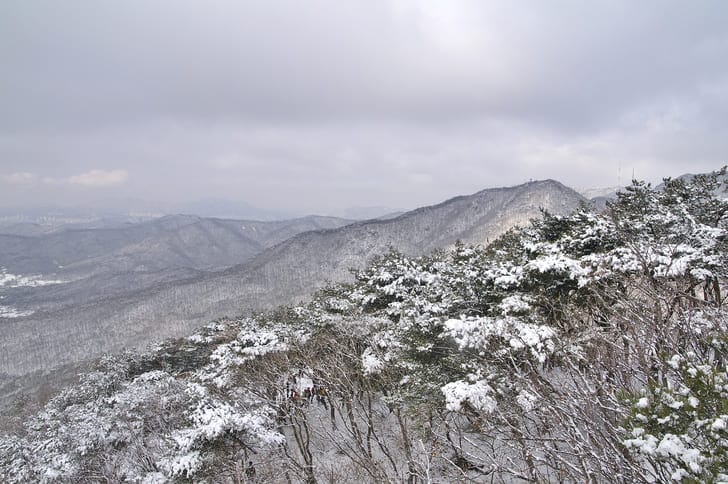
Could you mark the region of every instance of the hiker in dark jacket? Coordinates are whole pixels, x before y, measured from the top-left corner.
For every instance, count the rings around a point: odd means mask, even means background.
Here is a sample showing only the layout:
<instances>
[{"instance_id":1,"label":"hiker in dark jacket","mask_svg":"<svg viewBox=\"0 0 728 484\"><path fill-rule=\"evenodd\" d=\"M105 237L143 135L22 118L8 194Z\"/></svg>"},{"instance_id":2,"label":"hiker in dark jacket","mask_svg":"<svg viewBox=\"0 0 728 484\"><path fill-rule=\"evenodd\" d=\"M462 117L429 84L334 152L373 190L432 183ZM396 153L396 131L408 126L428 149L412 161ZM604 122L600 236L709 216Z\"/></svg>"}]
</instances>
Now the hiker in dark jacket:
<instances>
[{"instance_id":1,"label":"hiker in dark jacket","mask_svg":"<svg viewBox=\"0 0 728 484\"><path fill-rule=\"evenodd\" d=\"M248 461L248 462L245 469L245 474L247 478L252 478L255 476L256 472L255 468L252 461Z\"/></svg>"}]
</instances>

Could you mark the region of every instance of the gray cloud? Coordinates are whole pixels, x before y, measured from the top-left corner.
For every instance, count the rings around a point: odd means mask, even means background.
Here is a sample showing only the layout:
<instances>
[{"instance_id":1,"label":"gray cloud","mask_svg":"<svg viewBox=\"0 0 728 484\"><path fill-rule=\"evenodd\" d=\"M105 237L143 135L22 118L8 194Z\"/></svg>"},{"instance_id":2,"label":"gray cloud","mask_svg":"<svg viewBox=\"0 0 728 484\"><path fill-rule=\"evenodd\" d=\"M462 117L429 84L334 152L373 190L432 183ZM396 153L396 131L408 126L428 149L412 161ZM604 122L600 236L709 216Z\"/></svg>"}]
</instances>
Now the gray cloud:
<instances>
[{"instance_id":1,"label":"gray cloud","mask_svg":"<svg viewBox=\"0 0 728 484\"><path fill-rule=\"evenodd\" d=\"M124 170L114 170L108 171L95 169L87 172L63 178L55 178L47 176L41 177L33 173L25 172L21 172L6 174L0 174L0 184L20 186L34 186L38 184L63 185L76 185L86 187L109 187L123 184L128 180L128 173Z\"/></svg>"},{"instance_id":2,"label":"gray cloud","mask_svg":"<svg viewBox=\"0 0 728 484\"><path fill-rule=\"evenodd\" d=\"M31 185L35 183L37 178L34 174L26 172L15 172L17 173L4 174L0 175L0 183L4 184L13 185Z\"/></svg>"},{"instance_id":3,"label":"gray cloud","mask_svg":"<svg viewBox=\"0 0 728 484\"><path fill-rule=\"evenodd\" d=\"M719 167L727 159L728 91L728 9L723 2L510 2L373 0L359 2L274 0L270 2L192 1L128 2L10 2L0 4L0 58L4 72L0 84L0 172L6 177L23 173L58 180L98 170L97 174L75 179L88 185L111 180L104 188L118 196L182 201L209 196L244 200L274 208L325 211L331 206L387 204L408 207L487 187L549 176L577 186L610 185L635 173L648 179ZM0 204L27 203L40 195L29 192L21 176L0 195ZM71 199L78 194L69 183L52 194L55 199ZM116 170L133 173L134 177L110 176Z\"/></svg>"},{"instance_id":4,"label":"gray cloud","mask_svg":"<svg viewBox=\"0 0 728 484\"><path fill-rule=\"evenodd\" d=\"M67 179L68 183L76 185L91 187L106 187L118 185L125 183L128 178L128 173L124 170L113 170L109 171L99 170L91 170L91 171L77 175L72 176Z\"/></svg>"}]
</instances>

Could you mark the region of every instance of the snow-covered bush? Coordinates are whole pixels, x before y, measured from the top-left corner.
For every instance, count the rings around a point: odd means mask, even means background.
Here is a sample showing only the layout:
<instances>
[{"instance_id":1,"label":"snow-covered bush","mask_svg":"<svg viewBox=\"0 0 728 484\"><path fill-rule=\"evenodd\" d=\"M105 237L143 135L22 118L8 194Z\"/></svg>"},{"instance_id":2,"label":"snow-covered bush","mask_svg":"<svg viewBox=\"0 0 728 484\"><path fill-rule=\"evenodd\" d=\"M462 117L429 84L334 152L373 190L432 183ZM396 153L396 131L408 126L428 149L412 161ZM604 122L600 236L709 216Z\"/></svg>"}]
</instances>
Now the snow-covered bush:
<instances>
[{"instance_id":1,"label":"snow-covered bush","mask_svg":"<svg viewBox=\"0 0 728 484\"><path fill-rule=\"evenodd\" d=\"M663 376L664 383L651 383L632 399L632 412L625 424L625 434L624 445L652 472L656 481L679 480L685 479L697 482L714 482L728 479L728 375L725 370L725 365L714 362L701 363L691 354L684 356L675 354L668 360L670 372Z\"/></svg>"}]
</instances>

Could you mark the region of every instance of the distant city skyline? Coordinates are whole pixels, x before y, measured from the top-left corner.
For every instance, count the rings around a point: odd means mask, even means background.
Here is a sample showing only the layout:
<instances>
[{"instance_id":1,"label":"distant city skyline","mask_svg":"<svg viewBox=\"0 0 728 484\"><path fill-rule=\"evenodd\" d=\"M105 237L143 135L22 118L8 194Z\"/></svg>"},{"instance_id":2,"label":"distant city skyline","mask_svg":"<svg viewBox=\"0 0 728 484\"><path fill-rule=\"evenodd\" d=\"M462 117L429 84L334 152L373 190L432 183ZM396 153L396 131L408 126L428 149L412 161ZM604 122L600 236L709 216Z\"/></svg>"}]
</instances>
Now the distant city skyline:
<instances>
[{"instance_id":1,"label":"distant city skyline","mask_svg":"<svg viewBox=\"0 0 728 484\"><path fill-rule=\"evenodd\" d=\"M133 199L178 206L206 199L230 200L277 212L326 214L352 207L414 208L488 188L551 178L577 189L615 186L634 177L658 183L662 177L715 170L728 162L728 5L721 1L512 2L375 0L354 2L273 0L269 2L132 1L101 3L89 0L69 2L7 0L0 7L0 208L43 205L96 206Z\"/></svg>"}]
</instances>

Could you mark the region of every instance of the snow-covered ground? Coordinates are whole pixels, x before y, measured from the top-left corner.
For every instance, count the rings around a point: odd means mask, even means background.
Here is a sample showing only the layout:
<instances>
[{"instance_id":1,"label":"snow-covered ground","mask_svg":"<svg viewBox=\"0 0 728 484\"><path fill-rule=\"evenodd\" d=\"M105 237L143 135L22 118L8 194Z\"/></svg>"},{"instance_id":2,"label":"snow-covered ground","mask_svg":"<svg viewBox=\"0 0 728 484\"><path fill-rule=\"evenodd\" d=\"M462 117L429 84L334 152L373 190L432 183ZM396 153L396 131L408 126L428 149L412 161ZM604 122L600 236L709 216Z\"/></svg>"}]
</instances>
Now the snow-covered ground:
<instances>
[{"instance_id":1,"label":"snow-covered ground","mask_svg":"<svg viewBox=\"0 0 728 484\"><path fill-rule=\"evenodd\" d=\"M0 266L0 289L6 288L31 287L37 287L55 284L60 284L66 281L51 279L45 279L43 275L22 275L9 273L5 267ZM0 318L15 318L29 316L35 312L32 310L23 310L6 305L0 305ZM0 295L0 299L4 298Z\"/></svg>"},{"instance_id":2,"label":"snow-covered ground","mask_svg":"<svg viewBox=\"0 0 728 484\"><path fill-rule=\"evenodd\" d=\"M65 282L61 280L43 279L43 275L32 275L26 276L9 273L7 271L4 267L0 267L0 287L6 287L10 288L21 287L36 287L54 284L59 284Z\"/></svg>"},{"instance_id":3,"label":"snow-covered ground","mask_svg":"<svg viewBox=\"0 0 728 484\"><path fill-rule=\"evenodd\" d=\"M8 306L0 305L0 318L15 318L28 316L33 314L35 312L31 310L24 311Z\"/></svg>"}]
</instances>

